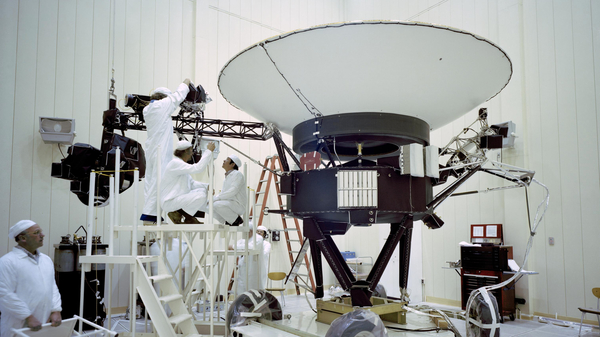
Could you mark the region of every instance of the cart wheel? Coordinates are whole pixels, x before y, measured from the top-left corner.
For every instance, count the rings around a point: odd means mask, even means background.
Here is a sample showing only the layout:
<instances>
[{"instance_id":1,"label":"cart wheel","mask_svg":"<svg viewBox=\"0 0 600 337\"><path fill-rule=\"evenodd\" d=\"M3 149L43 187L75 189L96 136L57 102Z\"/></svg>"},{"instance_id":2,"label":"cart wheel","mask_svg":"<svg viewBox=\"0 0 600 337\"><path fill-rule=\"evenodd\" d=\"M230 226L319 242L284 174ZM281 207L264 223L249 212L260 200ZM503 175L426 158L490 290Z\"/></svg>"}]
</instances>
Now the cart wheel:
<instances>
[{"instance_id":1,"label":"cart wheel","mask_svg":"<svg viewBox=\"0 0 600 337\"><path fill-rule=\"evenodd\" d=\"M515 315L514 314L510 314L509 317L511 321L514 321L515 319Z\"/></svg>"}]
</instances>

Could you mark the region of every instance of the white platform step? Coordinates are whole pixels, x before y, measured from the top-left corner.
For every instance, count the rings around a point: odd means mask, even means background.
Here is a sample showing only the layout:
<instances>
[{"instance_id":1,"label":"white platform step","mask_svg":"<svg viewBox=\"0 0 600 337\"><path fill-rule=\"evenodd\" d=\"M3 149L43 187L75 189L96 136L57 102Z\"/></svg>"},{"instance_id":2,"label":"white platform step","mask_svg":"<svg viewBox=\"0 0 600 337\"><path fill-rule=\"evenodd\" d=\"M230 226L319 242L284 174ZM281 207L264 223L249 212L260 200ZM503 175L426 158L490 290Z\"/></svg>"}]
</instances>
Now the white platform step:
<instances>
[{"instance_id":1,"label":"white platform step","mask_svg":"<svg viewBox=\"0 0 600 337\"><path fill-rule=\"evenodd\" d=\"M171 280L173 277L172 275L168 274L159 274L161 275L150 276L149 279L153 282L159 282L167 280Z\"/></svg>"},{"instance_id":2,"label":"white platform step","mask_svg":"<svg viewBox=\"0 0 600 337\"><path fill-rule=\"evenodd\" d=\"M161 256L155 255L157 256L138 256L137 258L140 262L144 263L153 262L157 262L160 257Z\"/></svg>"},{"instance_id":3,"label":"white platform step","mask_svg":"<svg viewBox=\"0 0 600 337\"><path fill-rule=\"evenodd\" d=\"M179 315L173 316L169 318L169 322L176 325L176 326L185 321L188 320L192 319L194 317L190 314L181 314Z\"/></svg>"},{"instance_id":4,"label":"white platform step","mask_svg":"<svg viewBox=\"0 0 600 337\"><path fill-rule=\"evenodd\" d=\"M159 300L164 303L166 303L174 301L180 299L181 299L184 297L180 294L170 294L172 295L168 295L159 297Z\"/></svg>"}]
</instances>

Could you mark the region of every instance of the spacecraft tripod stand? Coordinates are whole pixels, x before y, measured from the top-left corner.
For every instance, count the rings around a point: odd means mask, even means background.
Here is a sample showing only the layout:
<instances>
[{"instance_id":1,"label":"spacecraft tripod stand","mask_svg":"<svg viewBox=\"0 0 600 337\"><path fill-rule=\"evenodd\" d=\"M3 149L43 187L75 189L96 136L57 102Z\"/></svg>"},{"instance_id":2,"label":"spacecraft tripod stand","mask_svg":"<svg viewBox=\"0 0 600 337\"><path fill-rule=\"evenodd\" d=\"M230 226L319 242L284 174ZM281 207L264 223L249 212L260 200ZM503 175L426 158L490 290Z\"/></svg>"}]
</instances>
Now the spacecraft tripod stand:
<instances>
[{"instance_id":1,"label":"spacecraft tripod stand","mask_svg":"<svg viewBox=\"0 0 600 337\"><path fill-rule=\"evenodd\" d=\"M356 280L330 235L324 234L317 222L311 218L304 218L304 233L310 244L316 281L316 290L315 297L320 298L324 297L321 254L325 257L342 287L351 293L352 306L371 306L370 298L382 275L393 253L395 246L399 244L402 256L400 260L400 280L399 285L401 289L406 289L408 276L410 253L410 241L412 233L413 220L411 214L406 214L400 223L392 223L390 233L383 248L366 280Z\"/></svg>"}]
</instances>

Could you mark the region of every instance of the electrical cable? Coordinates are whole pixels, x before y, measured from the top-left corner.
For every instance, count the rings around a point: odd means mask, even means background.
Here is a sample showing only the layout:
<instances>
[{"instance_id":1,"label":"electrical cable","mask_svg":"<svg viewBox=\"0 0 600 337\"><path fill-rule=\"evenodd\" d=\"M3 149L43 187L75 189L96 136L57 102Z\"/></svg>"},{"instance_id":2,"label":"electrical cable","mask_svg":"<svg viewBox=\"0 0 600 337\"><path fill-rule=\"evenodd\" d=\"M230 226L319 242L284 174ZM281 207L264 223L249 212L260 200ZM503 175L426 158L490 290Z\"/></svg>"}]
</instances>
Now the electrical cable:
<instances>
[{"instance_id":1,"label":"electrical cable","mask_svg":"<svg viewBox=\"0 0 600 337\"><path fill-rule=\"evenodd\" d=\"M334 152L340 164L338 165L342 166L342 163L336 150L336 137L333 137L333 141L334 147L333 145Z\"/></svg>"},{"instance_id":2,"label":"electrical cable","mask_svg":"<svg viewBox=\"0 0 600 337\"><path fill-rule=\"evenodd\" d=\"M413 332L433 332L448 331L451 329L443 329L438 327L432 328L426 328L412 329L396 327L386 325L385 327L388 329L400 331Z\"/></svg>"},{"instance_id":3,"label":"electrical cable","mask_svg":"<svg viewBox=\"0 0 600 337\"><path fill-rule=\"evenodd\" d=\"M277 65L274 61L265 47L265 43L263 42L264 43L260 43L260 47L264 50L267 56L274 66L277 71L292 90L296 96L303 104L305 106L309 113L313 115L313 117L322 117L322 113L301 93L300 89L295 89L279 69ZM305 101L303 100L302 99L298 93L300 93L306 100L311 106L311 108L307 105ZM316 110L316 112L311 111L311 109Z\"/></svg>"},{"instance_id":4,"label":"electrical cable","mask_svg":"<svg viewBox=\"0 0 600 337\"><path fill-rule=\"evenodd\" d=\"M533 237L535 236L538 225L539 226L542 219L548 208L549 200L549 189L543 184L533 177L532 181L541 186L547 192L544 198L537 208L533 224L533 228L531 229L523 262L517 272L509 279L501 283L491 286L487 286L476 289L471 293L467 302L465 313L466 313L466 319L465 317L467 336L470 336L469 332L470 332L469 328L470 324L480 325L481 324L469 317L470 308L475 298L478 294L483 294L484 291L488 292L495 289L499 289L504 287L511 283L521 276L523 268L526 265L533 242ZM523 183L520 179L501 167L499 167L504 173ZM542 212L540 216L540 209L544 207ZM524 187L529 188L526 184Z\"/></svg>"},{"instance_id":5,"label":"electrical cable","mask_svg":"<svg viewBox=\"0 0 600 337\"><path fill-rule=\"evenodd\" d=\"M224 141L222 140L219 141L242 155L247 158L254 163L260 166L264 169L267 170L272 173L277 175L278 176L282 176L283 174L279 172L277 172L265 166L256 160L250 157L236 148L230 145Z\"/></svg>"},{"instance_id":6,"label":"electrical cable","mask_svg":"<svg viewBox=\"0 0 600 337\"><path fill-rule=\"evenodd\" d=\"M304 293L305 297L306 300L309 305L310 309L314 312L317 313L317 312L313 307L308 298L307 291L308 290L304 289Z\"/></svg>"},{"instance_id":7,"label":"electrical cable","mask_svg":"<svg viewBox=\"0 0 600 337\"><path fill-rule=\"evenodd\" d=\"M62 153L62 149L60 145L61 144L57 144L59 150L64 160L65 157L63 151Z\"/></svg>"}]
</instances>

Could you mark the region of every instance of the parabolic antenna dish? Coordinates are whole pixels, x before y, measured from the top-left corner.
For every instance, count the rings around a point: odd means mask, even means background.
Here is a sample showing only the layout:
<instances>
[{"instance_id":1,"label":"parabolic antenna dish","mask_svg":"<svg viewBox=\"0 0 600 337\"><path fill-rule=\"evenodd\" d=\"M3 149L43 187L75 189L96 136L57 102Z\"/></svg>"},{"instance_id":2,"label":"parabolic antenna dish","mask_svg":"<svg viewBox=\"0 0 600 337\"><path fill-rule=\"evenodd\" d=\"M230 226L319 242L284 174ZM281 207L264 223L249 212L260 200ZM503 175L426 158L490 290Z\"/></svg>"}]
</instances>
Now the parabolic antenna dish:
<instances>
[{"instance_id":1,"label":"parabolic antenna dish","mask_svg":"<svg viewBox=\"0 0 600 337\"><path fill-rule=\"evenodd\" d=\"M220 91L228 102L263 122L272 122L283 132L290 134L297 125L318 115L327 116L351 113L389 113L413 117L423 121L433 130L447 124L498 94L508 83L512 74L511 61L503 50L487 39L459 29L425 23L392 21L360 21L324 25L290 32L264 40L245 49L230 60L221 71L218 82Z\"/></svg>"}]
</instances>

